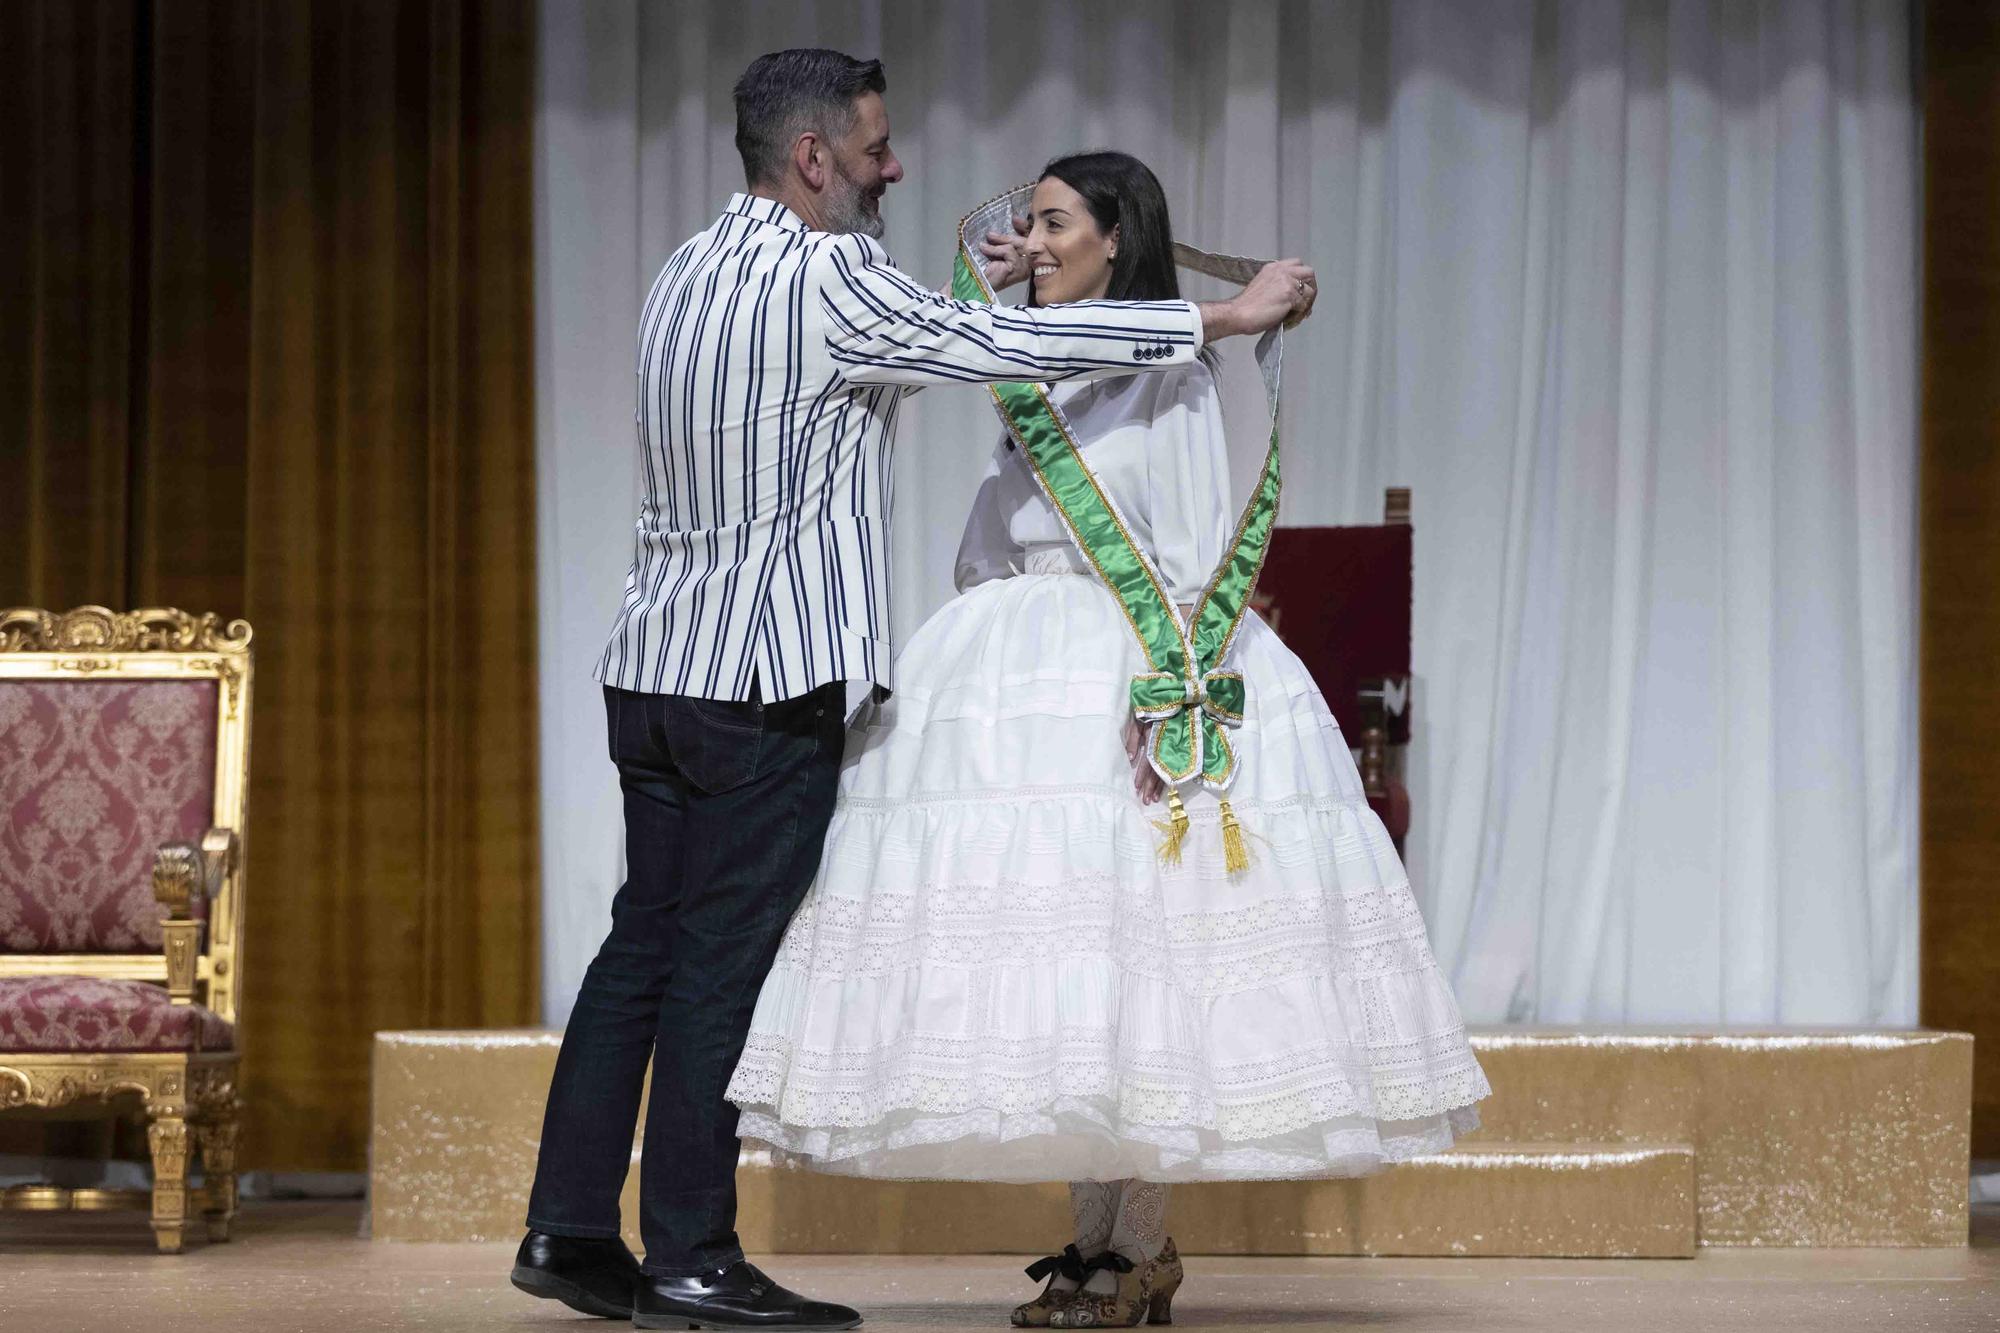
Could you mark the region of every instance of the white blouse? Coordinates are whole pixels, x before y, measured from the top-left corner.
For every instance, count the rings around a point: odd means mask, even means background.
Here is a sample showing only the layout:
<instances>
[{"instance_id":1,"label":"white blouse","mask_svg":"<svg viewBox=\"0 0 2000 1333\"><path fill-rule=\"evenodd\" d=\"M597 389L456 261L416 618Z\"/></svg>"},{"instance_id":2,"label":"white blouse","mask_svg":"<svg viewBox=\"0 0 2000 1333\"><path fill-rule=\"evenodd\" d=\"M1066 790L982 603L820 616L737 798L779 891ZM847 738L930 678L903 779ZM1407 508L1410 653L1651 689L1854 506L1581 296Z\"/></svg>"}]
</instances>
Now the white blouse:
<instances>
[{"instance_id":1,"label":"white blouse","mask_svg":"<svg viewBox=\"0 0 2000 1333\"><path fill-rule=\"evenodd\" d=\"M1085 460L1117 505L1178 604L1193 603L1222 558L1231 532L1229 464L1219 395L1208 365L1199 360L1178 369L1091 381L1065 381L1049 387L1050 397L1066 416ZM1004 432L970 512L956 560L954 581L958 591L1011 575L1059 568L1072 546L1060 519L1035 480L1031 465ZM1072 554L1067 567L1081 567Z\"/></svg>"}]
</instances>

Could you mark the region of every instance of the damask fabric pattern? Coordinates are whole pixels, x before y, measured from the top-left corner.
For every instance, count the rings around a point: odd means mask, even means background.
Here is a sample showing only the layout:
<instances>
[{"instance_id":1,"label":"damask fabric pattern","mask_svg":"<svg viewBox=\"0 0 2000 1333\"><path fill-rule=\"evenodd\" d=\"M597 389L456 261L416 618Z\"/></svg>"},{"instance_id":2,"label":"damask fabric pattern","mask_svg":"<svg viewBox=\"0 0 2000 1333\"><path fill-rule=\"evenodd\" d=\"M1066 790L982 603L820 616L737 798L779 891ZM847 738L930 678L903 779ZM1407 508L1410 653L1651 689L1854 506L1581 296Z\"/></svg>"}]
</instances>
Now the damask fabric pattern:
<instances>
[{"instance_id":1,"label":"damask fabric pattern","mask_svg":"<svg viewBox=\"0 0 2000 1333\"><path fill-rule=\"evenodd\" d=\"M1074 1242L1084 1258L1091 1258L1104 1252L1109 1246L1113 1225L1118 1209L1121 1182L1082 1180L1068 1183L1074 1230ZM1078 1284L1062 1278L1071 1288Z\"/></svg>"},{"instance_id":2,"label":"damask fabric pattern","mask_svg":"<svg viewBox=\"0 0 2000 1333\"><path fill-rule=\"evenodd\" d=\"M84 977L0 978L0 1052L18 1053L83 1052L193 1052L233 1050L233 1026L201 1005L173 1005L165 989L145 982Z\"/></svg>"},{"instance_id":3,"label":"damask fabric pattern","mask_svg":"<svg viewBox=\"0 0 2000 1333\"><path fill-rule=\"evenodd\" d=\"M1109 1240L1109 1248L1138 1263L1149 1262L1158 1257L1166 1243L1165 1218L1169 1189L1165 1184L1140 1180L1128 1180L1120 1183L1117 1220Z\"/></svg>"},{"instance_id":4,"label":"damask fabric pattern","mask_svg":"<svg viewBox=\"0 0 2000 1333\"><path fill-rule=\"evenodd\" d=\"M20 953L75 952L149 952L161 948L160 910L150 887L154 855L162 842L199 839L212 820L217 702L214 681L0 682L0 951Z\"/></svg>"},{"instance_id":5,"label":"damask fabric pattern","mask_svg":"<svg viewBox=\"0 0 2000 1333\"><path fill-rule=\"evenodd\" d=\"M874 726L855 734L818 881L787 932L728 1095L744 1109L739 1132L824 1171L872 1176L1013 1180L1276 1178L1355 1175L1446 1146L1478 1123L1474 1104L1489 1092L1386 831L1368 808L1346 745L1305 669L1260 620L1246 619L1233 660L1251 685L1253 707L1232 738L1246 760L1230 797L1253 845L1249 870L1226 874L1216 799L1195 793L1182 866L1161 866L1155 808L1136 803L1120 730L1139 651L1112 598L1093 578L1024 574L971 589L928 622L898 659L902 685Z\"/></svg>"}]
</instances>

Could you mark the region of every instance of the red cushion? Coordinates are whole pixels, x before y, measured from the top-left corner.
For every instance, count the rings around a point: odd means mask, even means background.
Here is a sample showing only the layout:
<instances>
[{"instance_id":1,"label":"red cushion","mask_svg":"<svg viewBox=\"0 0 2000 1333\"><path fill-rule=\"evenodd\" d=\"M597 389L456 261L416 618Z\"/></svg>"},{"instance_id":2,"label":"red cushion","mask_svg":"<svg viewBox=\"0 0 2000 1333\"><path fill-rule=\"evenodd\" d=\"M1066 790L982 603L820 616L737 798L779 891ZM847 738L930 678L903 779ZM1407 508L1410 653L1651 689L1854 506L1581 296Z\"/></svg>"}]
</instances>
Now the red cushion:
<instances>
[{"instance_id":1,"label":"red cushion","mask_svg":"<svg viewBox=\"0 0 2000 1333\"><path fill-rule=\"evenodd\" d=\"M198 680L0 681L0 952L153 952L161 948L161 909L152 896L150 870L162 842L199 839L213 821L217 697L215 681Z\"/></svg>"},{"instance_id":2,"label":"red cushion","mask_svg":"<svg viewBox=\"0 0 2000 1333\"><path fill-rule=\"evenodd\" d=\"M201 1005L172 1005L165 989L145 982L68 976L37 978L0 978L0 1053L216 1051L233 1049L233 1026Z\"/></svg>"}]
</instances>

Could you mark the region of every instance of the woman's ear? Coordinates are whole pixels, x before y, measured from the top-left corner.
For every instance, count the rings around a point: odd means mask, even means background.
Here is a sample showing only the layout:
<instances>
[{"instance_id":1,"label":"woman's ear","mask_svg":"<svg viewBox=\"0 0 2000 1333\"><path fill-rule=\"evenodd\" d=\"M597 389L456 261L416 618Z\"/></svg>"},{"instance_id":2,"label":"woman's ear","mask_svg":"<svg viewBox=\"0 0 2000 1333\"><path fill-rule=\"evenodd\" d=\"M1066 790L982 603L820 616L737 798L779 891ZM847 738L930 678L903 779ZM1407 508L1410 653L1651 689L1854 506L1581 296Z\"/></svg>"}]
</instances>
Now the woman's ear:
<instances>
[{"instance_id":1,"label":"woman's ear","mask_svg":"<svg viewBox=\"0 0 2000 1333\"><path fill-rule=\"evenodd\" d=\"M1120 233L1120 225L1115 223L1108 237L1107 259L1115 259L1118 248Z\"/></svg>"}]
</instances>

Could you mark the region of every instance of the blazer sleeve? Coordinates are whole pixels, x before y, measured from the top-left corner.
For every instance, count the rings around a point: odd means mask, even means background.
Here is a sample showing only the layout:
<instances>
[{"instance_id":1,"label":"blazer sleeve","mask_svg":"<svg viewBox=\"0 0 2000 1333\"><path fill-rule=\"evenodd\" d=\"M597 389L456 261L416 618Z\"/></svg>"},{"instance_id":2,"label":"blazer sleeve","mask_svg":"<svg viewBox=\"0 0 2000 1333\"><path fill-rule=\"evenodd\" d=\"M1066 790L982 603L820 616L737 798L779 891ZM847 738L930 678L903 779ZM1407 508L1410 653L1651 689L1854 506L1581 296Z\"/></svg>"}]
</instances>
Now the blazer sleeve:
<instances>
[{"instance_id":1,"label":"blazer sleeve","mask_svg":"<svg viewBox=\"0 0 2000 1333\"><path fill-rule=\"evenodd\" d=\"M865 236L848 233L826 244L817 266L827 349L844 380L857 383L915 386L959 382L1050 381L1127 374L1190 364L1202 344L1201 321L1194 304L1184 301L1091 301L1046 308L1010 307L955 301L930 291L897 270L879 244Z\"/></svg>"}]
</instances>

